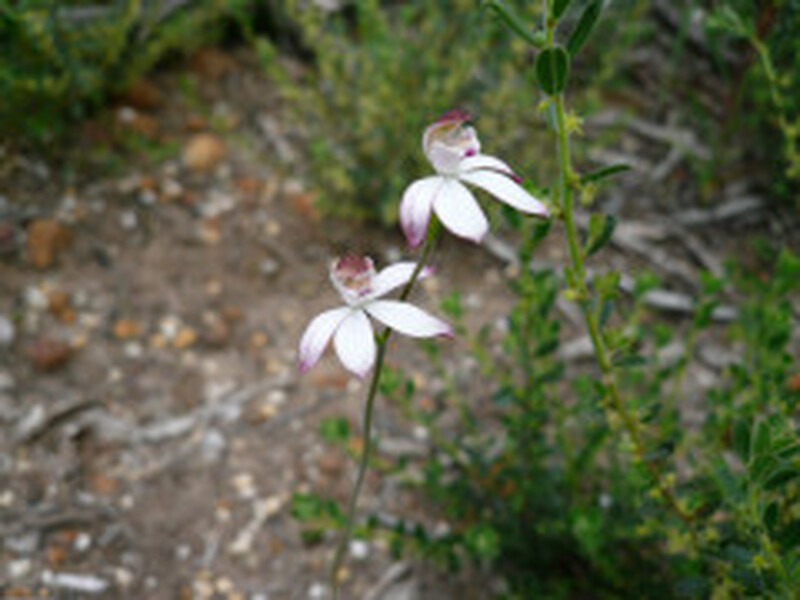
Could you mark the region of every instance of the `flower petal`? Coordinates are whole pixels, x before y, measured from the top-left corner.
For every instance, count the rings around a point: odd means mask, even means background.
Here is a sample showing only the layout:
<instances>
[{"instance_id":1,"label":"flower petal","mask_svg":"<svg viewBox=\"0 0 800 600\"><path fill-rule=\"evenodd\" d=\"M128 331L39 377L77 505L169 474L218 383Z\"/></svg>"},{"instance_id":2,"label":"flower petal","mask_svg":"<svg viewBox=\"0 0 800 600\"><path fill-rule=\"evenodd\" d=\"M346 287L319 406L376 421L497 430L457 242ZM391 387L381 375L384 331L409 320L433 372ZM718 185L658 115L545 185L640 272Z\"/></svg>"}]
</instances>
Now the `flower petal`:
<instances>
[{"instance_id":1,"label":"flower petal","mask_svg":"<svg viewBox=\"0 0 800 600\"><path fill-rule=\"evenodd\" d=\"M359 377L364 378L374 364L376 355L376 344L372 327L365 313L361 310L353 310L341 323L334 336L334 346L337 353L344 366Z\"/></svg>"},{"instance_id":2,"label":"flower petal","mask_svg":"<svg viewBox=\"0 0 800 600\"><path fill-rule=\"evenodd\" d=\"M452 179L446 181L444 186L434 200L433 209L445 227L456 235L476 242L480 242L488 230L488 221L473 195L466 187L457 181Z\"/></svg>"},{"instance_id":3,"label":"flower petal","mask_svg":"<svg viewBox=\"0 0 800 600\"><path fill-rule=\"evenodd\" d=\"M389 266L380 271L372 280L372 287L369 297L374 298L380 297L397 288L408 283L413 273L417 266L416 262L401 262ZM429 276L433 273L433 267L423 266L420 271L418 279L422 279Z\"/></svg>"},{"instance_id":4,"label":"flower petal","mask_svg":"<svg viewBox=\"0 0 800 600\"><path fill-rule=\"evenodd\" d=\"M542 217L549 217L549 212L545 205L531 195L519 185L513 181L508 176L489 170L479 170L467 173L462 173L459 178L463 181L476 185L517 210Z\"/></svg>"},{"instance_id":5,"label":"flower petal","mask_svg":"<svg viewBox=\"0 0 800 600\"><path fill-rule=\"evenodd\" d=\"M377 300L365 304L364 308L369 314L389 327L403 334L414 337L431 337L440 335L452 336L452 328L445 322L430 315L421 309L408 303L394 300Z\"/></svg>"},{"instance_id":6,"label":"flower petal","mask_svg":"<svg viewBox=\"0 0 800 600\"><path fill-rule=\"evenodd\" d=\"M430 217L432 204L445 180L441 177L431 176L412 183L404 192L400 207L400 217L401 225L408 242L411 247L419 246L425 238Z\"/></svg>"},{"instance_id":7,"label":"flower petal","mask_svg":"<svg viewBox=\"0 0 800 600\"><path fill-rule=\"evenodd\" d=\"M443 175L453 175L458 173L461 161L465 151L456 146L447 145L437 140L432 143L427 152L426 156L436 172Z\"/></svg>"},{"instance_id":8,"label":"flower petal","mask_svg":"<svg viewBox=\"0 0 800 600\"><path fill-rule=\"evenodd\" d=\"M299 360L299 368L301 372L306 372L317 362L327 346L333 334L349 313L351 309L344 307L324 311L311 321L301 338L298 354Z\"/></svg>"},{"instance_id":9,"label":"flower petal","mask_svg":"<svg viewBox=\"0 0 800 600\"><path fill-rule=\"evenodd\" d=\"M511 177L516 176L512 168L502 160L492 156L481 154L468 157L462 160L459 167L459 172L462 174L482 169L495 171L506 174Z\"/></svg>"}]
</instances>

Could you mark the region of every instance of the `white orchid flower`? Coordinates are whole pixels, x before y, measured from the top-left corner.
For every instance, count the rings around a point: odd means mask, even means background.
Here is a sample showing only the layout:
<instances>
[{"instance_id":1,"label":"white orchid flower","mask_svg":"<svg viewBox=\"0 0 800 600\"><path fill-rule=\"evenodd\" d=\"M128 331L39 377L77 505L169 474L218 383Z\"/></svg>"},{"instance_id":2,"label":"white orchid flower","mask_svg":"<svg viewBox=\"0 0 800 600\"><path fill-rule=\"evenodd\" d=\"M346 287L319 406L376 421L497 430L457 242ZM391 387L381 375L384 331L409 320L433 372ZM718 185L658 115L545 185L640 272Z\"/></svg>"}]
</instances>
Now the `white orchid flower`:
<instances>
[{"instance_id":1,"label":"white orchid flower","mask_svg":"<svg viewBox=\"0 0 800 600\"><path fill-rule=\"evenodd\" d=\"M438 174L424 178L413 183L405 190L400 207L401 224L410 246L415 247L421 244L426 235L431 213L435 212L442 224L454 234L477 242L481 241L488 230L488 221L472 193L464 184L468 183L484 190L517 210L541 217L549 217L549 212L545 205L520 186L520 179L506 163L497 158L480 153L481 146L474 128L468 125L472 117L464 111L450 110L425 130L422 143L424 153Z\"/></svg>"},{"instance_id":2,"label":"white orchid flower","mask_svg":"<svg viewBox=\"0 0 800 600\"><path fill-rule=\"evenodd\" d=\"M409 336L415 337L452 336L452 329L448 324L404 301L379 299L389 292L407 283L412 276L417 264L410 262L403 262L392 265L377 273L371 258L347 254L332 263L330 274L331 280L347 306L326 310L313 319L304 332L299 345L299 367L302 373L309 370L320 358L332 338L335 350L344 366L359 377L364 378L375 362L377 349L373 328L367 315L371 316L392 329ZM433 270L425 266L420 273L420 277L428 276Z\"/></svg>"}]
</instances>

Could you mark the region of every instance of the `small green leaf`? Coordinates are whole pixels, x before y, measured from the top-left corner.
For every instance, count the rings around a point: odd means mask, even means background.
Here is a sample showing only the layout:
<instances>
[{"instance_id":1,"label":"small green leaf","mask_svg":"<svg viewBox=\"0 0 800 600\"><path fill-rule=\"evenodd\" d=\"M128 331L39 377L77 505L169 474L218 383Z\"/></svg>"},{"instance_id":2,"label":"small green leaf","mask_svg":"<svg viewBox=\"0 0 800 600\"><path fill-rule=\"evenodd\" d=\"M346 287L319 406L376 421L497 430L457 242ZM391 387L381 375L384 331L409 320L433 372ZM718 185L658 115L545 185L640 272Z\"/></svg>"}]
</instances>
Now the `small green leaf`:
<instances>
[{"instance_id":1,"label":"small green leaf","mask_svg":"<svg viewBox=\"0 0 800 600\"><path fill-rule=\"evenodd\" d=\"M750 456L754 458L764 454L770 449L771 436L768 424L763 420L755 423L752 434L751 439Z\"/></svg>"},{"instance_id":2,"label":"small green leaf","mask_svg":"<svg viewBox=\"0 0 800 600\"><path fill-rule=\"evenodd\" d=\"M571 1L572 0L554 0L552 12L553 19L559 19L564 12L568 7Z\"/></svg>"},{"instance_id":3,"label":"small green leaf","mask_svg":"<svg viewBox=\"0 0 800 600\"><path fill-rule=\"evenodd\" d=\"M617 368L631 368L645 365L649 362L645 357L635 354L616 357L613 361L613 365Z\"/></svg>"},{"instance_id":4,"label":"small green leaf","mask_svg":"<svg viewBox=\"0 0 800 600\"><path fill-rule=\"evenodd\" d=\"M574 56L582 47L588 38L597 22L602 11L603 0L592 0L585 9L580 18L567 43L567 49L570 56Z\"/></svg>"},{"instance_id":5,"label":"small green leaf","mask_svg":"<svg viewBox=\"0 0 800 600\"><path fill-rule=\"evenodd\" d=\"M528 27L511 6L502 0L489 0L486 5L495 10L507 27L524 40L536 48L540 48L543 44L543 40L541 36L534 33Z\"/></svg>"},{"instance_id":6,"label":"small green leaf","mask_svg":"<svg viewBox=\"0 0 800 600\"><path fill-rule=\"evenodd\" d=\"M774 533L779 521L779 506L777 502L772 502L766 506L762 519L768 530L772 533Z\"/></svg>"},{"instance_id":7,"label":"small green leaf","mask_svg":"<svg viewBox=\"0 0 800 600\"><path fill-rule=\"evenodd\" d=\"M304 521L320 518L324 515L324 504L320 497L314 494L304 493L295 493L292 499L291 513L297 520Z\"/></svg>"},{"instance_id":8,"label":"small green leaf","mask_svg":"<svg viewBox=\"0 0 800 600\"><path fill-rule=\"evenodd\" d=\"M631 166L626 164L616 164L597 169L581 176L580 181L581 185L597 182L617 174L631 170Z\"/></svg>"},{"instance_id":9,"label":"small green leaf","mask_svg":"<svg viewBox=\"0 0 800 600\"><path fill-rule=\"evenodd\" d=\"M478 525L471 528L466 532L465 539L467 547L472 551L473 555L483 559L491 559L496 557L500 550L500 538L498 533L491 527L487 525Z\"/></svg>"},{"instance_id":10,"label":"small green leaf","mask_svg":"<svg viewBox=\"0 0 800 600\"><path fill-rule=\"evenodd\" d=\"M749 473L752 480L758 482L764 482L773 476L780 465L777 459L771 455L756 455L749 469Z\"/></svg>"},{"instance_id":11,"label":"small green leaf","mask_svg":"<svg viewBox=\"0 0 800 600\"><path fill-rule=\"evenodd\" d=\"M346 418L340 417L323 418L320 424L320 435L327 443L339 443L347 441L350 433L349 424Z\"/></svg>"},{"instance_id":12,"label":"small green leaf","mask_svg":"<svg viewBox=\"0 0 800 600\"><path fill-rule=\"evenodd\" d=\"M764 489L768 491L771 491L783 486L794 479L800 476L800 469L799 469L793 465L784 463L774 469L766 479L763 485Z\"/></svg>"},{"instance_id":13,"label":"small green leaf","mask_svg":"<svg viewBox=\"0 0 800 600\"><path fill-rule=\"evenodd\" d=\"M555 95L560 93L565 89L569 68L569 56L565 50L559 46L555 46L544 50L538 54L535 67L538 81L540 86L545 93L549 95Z\"/></svg>"},{"instance_id":14,"label":"small green leaf","mask_svg":"<svg viewBox=\"0 0 800 600\"><path fill-rule=\"evenodd\" d=\"M616 224L616 219L611 215L607 215L596 213L591 215L589 226L589 231L585 247L586 255L590 256L600 250L611 240Z\"/></svg>"},{"instance_id":15,"label":"small green leaf","mask_svg":"<svg viewBox=\"0 0 800 600\"><path fill-rule=\"evenodd\" d=\"M746 462L749 460L750 440L750 426L745 420L739 420L734 424L733 431L733 445L736 452L742 460Z\"/></svg>"}]
</instances>

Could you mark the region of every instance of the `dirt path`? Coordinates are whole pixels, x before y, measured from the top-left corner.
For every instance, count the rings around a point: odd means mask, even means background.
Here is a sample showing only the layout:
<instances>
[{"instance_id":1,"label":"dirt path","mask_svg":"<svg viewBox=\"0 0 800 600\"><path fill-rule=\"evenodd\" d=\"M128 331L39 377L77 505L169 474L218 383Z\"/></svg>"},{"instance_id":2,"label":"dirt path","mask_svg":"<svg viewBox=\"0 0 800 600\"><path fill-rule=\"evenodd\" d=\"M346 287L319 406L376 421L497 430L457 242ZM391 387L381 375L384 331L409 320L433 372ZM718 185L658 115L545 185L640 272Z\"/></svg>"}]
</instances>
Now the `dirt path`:
<instances>
[{"instance_id":1,"label":"dirt path","mask_svg":"<svg viewBox=\"0 0 800 600\"><path fill-rule=\"evenodd\" d=\"M153 78L87 126L66 166L81 165L71 176L30 158L11 157L3 207L3 260L0 270L0 316L15 329L0 351L0 540L0 594L10 597L200 598L321 598L334 537L304 545L299 524L289 515L292 494L311 490L344 501L352 480L352 460L319 440L319 422L328 415L346 416L356 429L364 390L329 356L305 378L295 370L295 347L302 329L314 314L338 302L325 273L330 258L346 250L370 252L381 265L403 253L400 232L374 231L316 217L301 179L274 161L275 145L257 127L260 118L276 120L274 96L247 55L237 56L212 50L190 62L188 74L166 73ZM499 265L477 249L447 242L437 261L458 265L455 280L486 272L480 294L492 299L483 316L500 315L506 298ZM395 565L396 582L371 598L470 598L429 570L404 571ZM348 597L362 598L394 564L385 544L355 544ZM364 505L388 514L401 514L414 499L392 492L398 485L372 477ZM425 374L422 352L400 341L396 360ZM455 282L432 279L417 299L433 311L440 292ZM404 425L384 414L377 427L424 448ZM102 161L116 152L127 163L108 175Z\"/></svg>"}]
</instances>

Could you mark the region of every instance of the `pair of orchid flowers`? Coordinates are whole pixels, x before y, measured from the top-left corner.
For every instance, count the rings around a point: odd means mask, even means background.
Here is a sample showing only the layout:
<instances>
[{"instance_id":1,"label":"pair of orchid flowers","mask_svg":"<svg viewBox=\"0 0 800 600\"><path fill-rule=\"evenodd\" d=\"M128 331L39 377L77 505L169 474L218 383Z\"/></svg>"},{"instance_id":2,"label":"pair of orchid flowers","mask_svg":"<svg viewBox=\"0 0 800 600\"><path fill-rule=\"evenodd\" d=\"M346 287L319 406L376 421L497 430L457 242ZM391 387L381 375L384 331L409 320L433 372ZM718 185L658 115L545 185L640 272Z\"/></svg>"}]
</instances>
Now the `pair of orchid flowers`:
<instances>
[{"instance_id":1,"label":"pair of orchid flowers","mask_svg":"<svg viewBox=\"0 0 800 600\"><path fill-rule=\"evenodd\" d=\"M432 213L436 214L443 226L457 236L479 243L490 228L487 219L466 183L482 189L516 210L544 218L550 216L546 206L521 187L520 180L506 163L497 158L480 153L481 147L469 113L454 110L446 113L425 130L422 141L423 151L437 174L416 181L405 190L400 207L400 222L410 247L415 249L425 240ZM312 320L302 336L299 347L299 367L304 373L317 362L332 339L337 354L346 369L363 379L375 363L377 350L374 332L368 315L392 329L412 337L452 336L452 329L447 323L404 301L383 299L387 293L407 284L415 274L416 263L400 262L377 272L370 257L346 255L333 262L330 271L330 279L346 305L325 311ZM419 273L420 277L428 276L433 270L425 266Z\"/></svg>"}]
</instances>

